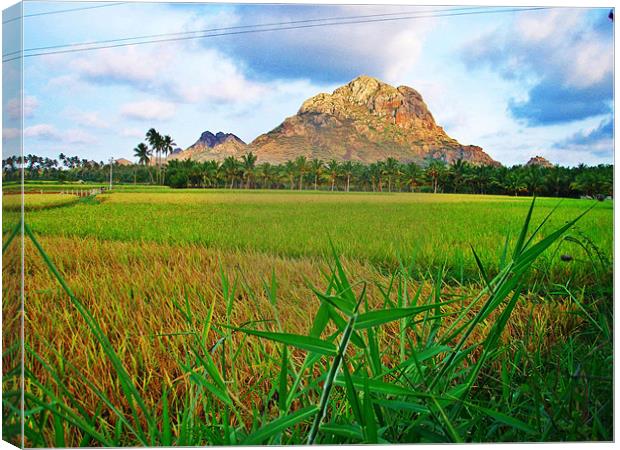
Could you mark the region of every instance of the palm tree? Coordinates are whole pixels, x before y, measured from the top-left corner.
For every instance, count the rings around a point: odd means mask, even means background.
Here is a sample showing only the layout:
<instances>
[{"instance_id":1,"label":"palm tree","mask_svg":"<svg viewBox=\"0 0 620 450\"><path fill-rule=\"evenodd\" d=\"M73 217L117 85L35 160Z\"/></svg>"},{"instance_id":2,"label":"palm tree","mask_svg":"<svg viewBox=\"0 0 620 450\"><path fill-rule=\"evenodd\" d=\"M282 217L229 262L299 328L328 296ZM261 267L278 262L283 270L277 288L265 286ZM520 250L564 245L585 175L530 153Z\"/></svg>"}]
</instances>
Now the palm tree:
<instances>
[{"instance_id":1,"label":"palm tree","mask_svg":"<svg viewBox=\"0 0 620 450\"><path fill-rule=\"evenodd\" d=\"M173 149L176 144L172 138L168 135L166 135L161 138L161 150L163 155L163 159L166 159L167 154L172 153ZM165 181L165 168L162 174L162 185ZM163 161L160 161L160 170L163 163Z\"/></svg>"},{"instance_id":2,"label":"palm tree","mask_svg":"<svg viewBox=\"0 0 620 450\"><path fill-rule=\"evenodd\" d=\"M246 188L251 188L251 182L255 174L255 164L257 160L257 156L250 152L242 156L242 168L244 175L246 179Z\"/></svg>"},{"instance_id":3,"label":"palm tree","mask_svg":"<svg viewBox=\"0 0 620 450\"><path fill-rule=\"evenodd\" d=\"M346 180L346 191L349 192L350 188L350 179L353 173L354 168L352 162L349 160L342 162L341 169L341 173L345 176Z\"/></svg>"},{"instance_id":4,"label":"palm tree","mask_svg":"<svg viewBox=\"0 0 620 450\"><path fill-rule=\"evenodd\" d=\"M534 196L539 192L543 184L544 179L541 167L535 166L530 166L526 172L523 180L525 183L529 192Z\"/></svg>"},{"instance_id":5,"label":"palm tree","mask_svg":"<svg viewBox=\"0 0 620 450\"><path fill-rule=\"evenodd\" d=\"M391 192L392 182L393 177L397 177L399 173L400 169L400 163L394 158L388 157L382 167L383 173L387 176L388 180L388 192Z\"/></svg>"},{"instance_id":6,"label":"palm tree","mask_svg":"<svg viewBox=\"0 0 620 450\"><path fill-rule=\"evenodd\" d=\"M439 178L443 175L445 169L445 165L443 161L435 159L430 161L430 162L426 170L426 175L431 179L434 193L437 193L438 183Z\"/></svg>"},{"instance_id":7,"label":"palm tree","mask_svg":"<svg viewBox=\"0 0 620 450\"><path fill-rule=\"evenodd\" d=\"M210 160L202 163L202 184L204 188L208 185L212 187L216 185L218 173L220 168L220 163L215 160Z\"/></svg>"},{"instance_id":8,"label":"palm tree","mask_svg":"<svg viewBox=\"0 0 620 450\"><path fill-rule=\"evenodd\" d=\"M160 181L160 174L161 168L159 160L159 153L163 150L164 140L161 134L159 134L155 128L151 128L150 130L146 132L146 139L149 144L155 153L155 163L158 169L158 184Z\"/></svg>"},{"instance_id":9,"label":"palm tree","mask_svg":"<svg viewBox=\"0 0 620 450\"><path fill-rule=\"evenodd\" d=\"M303 177L307 171L308 169L308 162L306 157L302 155L300 155L300 156L296 158L295 163L296 168L299 178L298 189L302 191L303 185Z\"/></svg>"},{"instance_id":10,"label":"palm tree","mask_svg":"<svg viewBox=\"0 0 620 450\"><path fill-rule=\"evenodd\" d=\"M258 169L258 177L262 178L262 182L263 188L271 189L272 185L275 177L277 173L277 167L270 164L266 162L260 165Z\"/></svg>"},{"instance_id":11,"label":"palm tree","mask_svg":"<svg viewBox=\"0 0 620 450\"><path fill-rule=\"evenodd\" d=\"M292 161L288 160L281 168L283 176L289 180L291 190L294 189L294 178L296 174L296 170L297 170L295 163Z\"/></svg>"},{"instance_id":12,"label":"palm tree","mask_svg":"<svg viewBox=\"0 0 620 450\"><path fill-rule=\"evenodd\" d=\"M404 182L409 188L409 190L413 192L415 188L419 185L422 177L422 171L420 167L415 162L411 162L404 166L402 173Z\"/></svg>"},{"instance_id":13,"label":"palm tree","mask_svg":"<svg viewBox=\"0 0 620 450\"><path fill-rule=\"evenodd\" d=\"M375 192L376 190L381 178L381 172L382 168L379 162L369 164L367 168L367 172L370 183L371 181L372 191Z\"/></svg>"},{"instance_id":14,"label":"palm tree","mask_svg":"<svg viewBox=\"0 0 620 450\"><path fill-rule=\"evenodd\" d=\"M310 172L314 177L314 189L316 192L318 185L318 181L320 178L322 174L324 167L323 161L319 159L313 159L310 163Z\"/></svg>"},{"instance_id":15,"label":"palm tree","mask_svg":"<svg viewBox=\"0 0 620 450\"><path fill-rule=\"evenodd\" d=\"M239 163L234 156L226 157L222 164L221 168L224 173L230 182L229 188L232 189L234 185L234 182L238 172L239 168Z\"/></svg>"},{"instance_id":16,"label":"palm tree","mask_svg":"<svg viewBox=\"0 0 620 450\"><path fill-rule=\"evenodd\" d=\"M331 185L331 191L334 191L335 184L338 176L340 172L340 164L335 160L330 160L326 165L326 169L330 179Z\"/></svg>"},{"instance_id":17,"label":"palm tree","mask_svg":"<svg viewBox=\"0 0 620 450\"><path fill-rule=\"evenodd\" d=\"M138 164L147 166L149 164L151 152L146 144L141 142L134 149L134 157L138 158ZM134 184L136 183L137 173L137 167L134 167ZM151 172L149 170L149 174L152 180Z\"/></svg>"},{"instance_id":18,"label":"palm tree","mask_svg":"<svg viewBox=\"0 0 620 450\"><path fill-rule=\"evenodd\" d=\"M145 143L139 143L134 149L134 157L138 158L138 164L145 165L149 165L151 152L148 147Z\"/></svg>"},{"instance_id":19,"label":"palm tree","mask_svg":"<svg viewBox=\"0 0 620 450\"><path fill-rule=\"evenodd\" d=\"M468 166L467 162L466 162L459 158L459 159L453 162L449 169L449 173L452 180L453 188L453 192L458 192L461 185L463 183Z\"/></svg>"},{"instance_id":20,"label":"palm tree","mask_svg":"<svg viewBox=\"0 0 620 450\"><path fill-rule=\"evenodd\" d=\"M504 187L509 193L513 193L516 196L518 196L518 193L527 190L527 187L520 172L516 171L510 172L507 176L504 181Z\"/></svg>"}]
</instances>

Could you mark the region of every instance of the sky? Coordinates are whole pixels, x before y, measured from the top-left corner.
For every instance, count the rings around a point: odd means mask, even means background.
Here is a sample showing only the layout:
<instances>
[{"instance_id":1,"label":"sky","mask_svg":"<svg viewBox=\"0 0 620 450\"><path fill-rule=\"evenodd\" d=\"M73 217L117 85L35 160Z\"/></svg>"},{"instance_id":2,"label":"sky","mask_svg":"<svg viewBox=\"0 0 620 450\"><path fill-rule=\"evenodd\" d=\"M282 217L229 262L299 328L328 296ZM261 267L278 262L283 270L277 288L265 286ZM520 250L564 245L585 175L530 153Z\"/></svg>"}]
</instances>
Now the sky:
<instances>
[{"instance_id":1,"label":"sky","mask_svg":"<svg viewBox=\"0 0 620 450\"><path fill-rule=\"evenodd\" d=\"M200 30L220 29L219 36L25 57L23 87L11 82L11 71L19 68L17 60L4 64L3 143L9 149L19 140L19 93L24 92L24 152L56 158L60 152L98 161L112 157L133 159L133 150L151 126L173 137L180 148L193 144L204 130L231 132L248 142L279 125L285 118L295 114L305 99L322 92L330 92L364 73L396 86L405 84L420 92L439 125L462 144L480 145L490 156L506 165L522 164L535 154L564 165L613 163L613 23L608 18L608 8L554 8L517 12L507 8L480 8L485 14L463 14L465 8L429 6L203 4L39 2L25 2L23 26L17 21L4 24L4 54L12 50L5 37L22 26L25 49ZM304 27L316 19L365 16L386 19L413 15L418 18L320 27ZM245 26L296 21L303 28L255 33L239 33ZM87 7L80 10L46 14L42 13Z\"/></svg>"}]
</instances>

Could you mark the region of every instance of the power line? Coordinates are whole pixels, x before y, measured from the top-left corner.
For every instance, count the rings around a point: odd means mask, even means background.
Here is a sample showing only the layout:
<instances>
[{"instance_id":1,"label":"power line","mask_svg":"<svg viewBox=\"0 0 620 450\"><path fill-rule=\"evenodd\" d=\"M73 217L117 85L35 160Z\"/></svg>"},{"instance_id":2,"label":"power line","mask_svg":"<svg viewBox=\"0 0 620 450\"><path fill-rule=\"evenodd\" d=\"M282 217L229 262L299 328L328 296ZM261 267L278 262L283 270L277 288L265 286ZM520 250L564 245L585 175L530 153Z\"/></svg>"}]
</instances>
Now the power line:
<instances>
[{"instance_id":1,"label":"power line","mask_svg":"<svg viewBox=\"0 0 620 450\"><path fill-rule=\"evenodd\" d=\"M271 26L293 25L303 23L343 20L348 20L390 16L396 16L406 14L413 14L410 12L402 11L395 13L390 13L366 15L346 16L300 20L296 21L277 22L260 24L225 27L170 33L153 34L124 38L111 39L77 43L63 44L41 47L36 47L23 50L24 52L55 49L104 44L142 39L147 39L171 36L178 36L191 34L206 33ZM419 14L441 12L466 11L484 9L488 7L462 7L460 8L438 9L416 11L415 14ZM3 58L13 54L20 53L20 51L15 51L4 54Z\"/></svg>"},{"instance_id":2,"label":"power line","mask_svg":"<svg viewBox=\"0 0 620 450\"><path fill-rule=\"evenodd\" d=\"M531 8L519 8L495 10L483 11L469 11L457 13L439 14L420 16L420 15L361 20L351 21L311 24L274 28L244 30L231 32L218 33L195 36L186 36L174 38L150 40L93 47L34 53L23 55L24 58L44 55L61 54L104 49L125 47L146 44L189 40L232 35L241 35L245 34L310 28L341 25L371 23L430 18L458 16L485 14L493 14L529 11L550 9L553 7L533 7ZM22 57L22 55L11 58L5 59L2 62L8 62Z\"/></svg>"},{"instance_id":3,"label":"power line","mask_svg":"<svg viewBox=\"0 0 620 450\"><path fill-rule=\"evenodd\" d=\"M109 3L102 5L89 6L77 8L61 10L56 11L52 11L37 13L28 14L10 19L2 22L4 24L18 20L24 18L47 15L64 13L83 10L101 8L120 5L128 3L129 2L118 2L114 3Z\"/></svg>"}]
</instances>

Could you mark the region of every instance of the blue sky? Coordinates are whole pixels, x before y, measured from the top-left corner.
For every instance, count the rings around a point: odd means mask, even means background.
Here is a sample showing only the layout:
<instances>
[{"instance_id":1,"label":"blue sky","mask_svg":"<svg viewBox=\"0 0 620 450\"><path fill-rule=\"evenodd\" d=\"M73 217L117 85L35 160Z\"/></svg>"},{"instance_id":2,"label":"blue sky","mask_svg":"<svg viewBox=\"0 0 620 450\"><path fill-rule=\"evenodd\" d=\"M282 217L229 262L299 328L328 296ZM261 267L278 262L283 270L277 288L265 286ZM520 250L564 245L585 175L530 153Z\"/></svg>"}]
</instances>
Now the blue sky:
<instances>
[{"instance_id":1,"label":"blue sky","mask_svg":"<svg viewBox=\"0 0 620 450\"><path fill-rule=\"evenodd\" d=\"M480 145L494 158L507 165L523 163L536 154L563 165L610 163L613 159L613 23L607 19L608 9L557 8L535 11L443 17L232 35L26 58L24 62L24 152L56 157L61 152L97 160L132 156L132 150L151 126L174 137L179 147L188 147L206 130L232 132L248 142L279 125L285 117L295 114L304 99L321 92L329 92L363 73L392 84L412 86L421 93L438 123L463 144ZM335 17L434 11L449 7L425 6L314 5L124 4L24 19L24 47L28 48L186 31ZM99 4L95 3L26 2L25 15ZM16 130L5 120L3 138L6 147L15 141ZM4 95L4 111L10 111L11 96Z\"/></svg>"}]
</instances>

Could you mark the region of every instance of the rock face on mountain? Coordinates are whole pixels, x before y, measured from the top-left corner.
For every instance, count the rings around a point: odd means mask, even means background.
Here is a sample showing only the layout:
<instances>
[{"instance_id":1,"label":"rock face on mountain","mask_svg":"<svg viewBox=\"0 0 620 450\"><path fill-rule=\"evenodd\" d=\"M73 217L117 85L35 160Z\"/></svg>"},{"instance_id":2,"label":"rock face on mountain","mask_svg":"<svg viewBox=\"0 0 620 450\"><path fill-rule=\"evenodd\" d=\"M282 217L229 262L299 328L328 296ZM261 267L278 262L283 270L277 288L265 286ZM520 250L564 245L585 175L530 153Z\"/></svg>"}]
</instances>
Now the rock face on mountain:
<instances>
[{"instance_id":1,"label":"rock face on mountain","mask_svg":"<svg viewBox=\"0 0 620 450\"><path fill-rule=\"evenodd\" d=\"M119 158L119 159L114 160L115 164L123 166L129 166L134 164L133 162L127 159L123 158Z\"/></svg>"},{"instance_id":2,"label":"rock face on mountain","mask_svg":"<svg viewBox=\"0 0 620 450\"><path fill-rule=\"evenodd\" d=\"M369 76L361 76L330 94L321 93L304 102L296 115L288 118L273 130L256 138L246 149L255 153L259 162L280 163L303 155L309 158L348 160L370 163L392 157L404 162L412 161L422 163L429 158L441 159L449 163L461 159L476 165L499 165L478 146L463 145L446 134L442 127L438 126L419 93L408 86L393 87Z\"/></svg>"},{"instance_id":3,"label":"rock face on mountain","mask_svg":"<svg viewBox=\"0 0 620 450\"><path fill-rule=\"evenodd\" d=\"M537 156L530 158L530 159L526 164L526 166L538 166L542 167L549 168L553 167L553 164L549 161L543 157L539 156Z\"/></svg>"},{"instance_id":4,"label":"rock face on mountain","mask_svg":"<svg viewBox=\"0 0 620 450\"><path fill-rule=\"evenodd\" d=\"M214 134L209 131L205 131L193 145L182 151L174 151L166 160L180 160L191 159L197 161L203 161L212 160L223 161L226 157L231 156L239 157L247 152L247 144L235 135L231 133L218 132Z\"/></svg>"}]
</instances>

